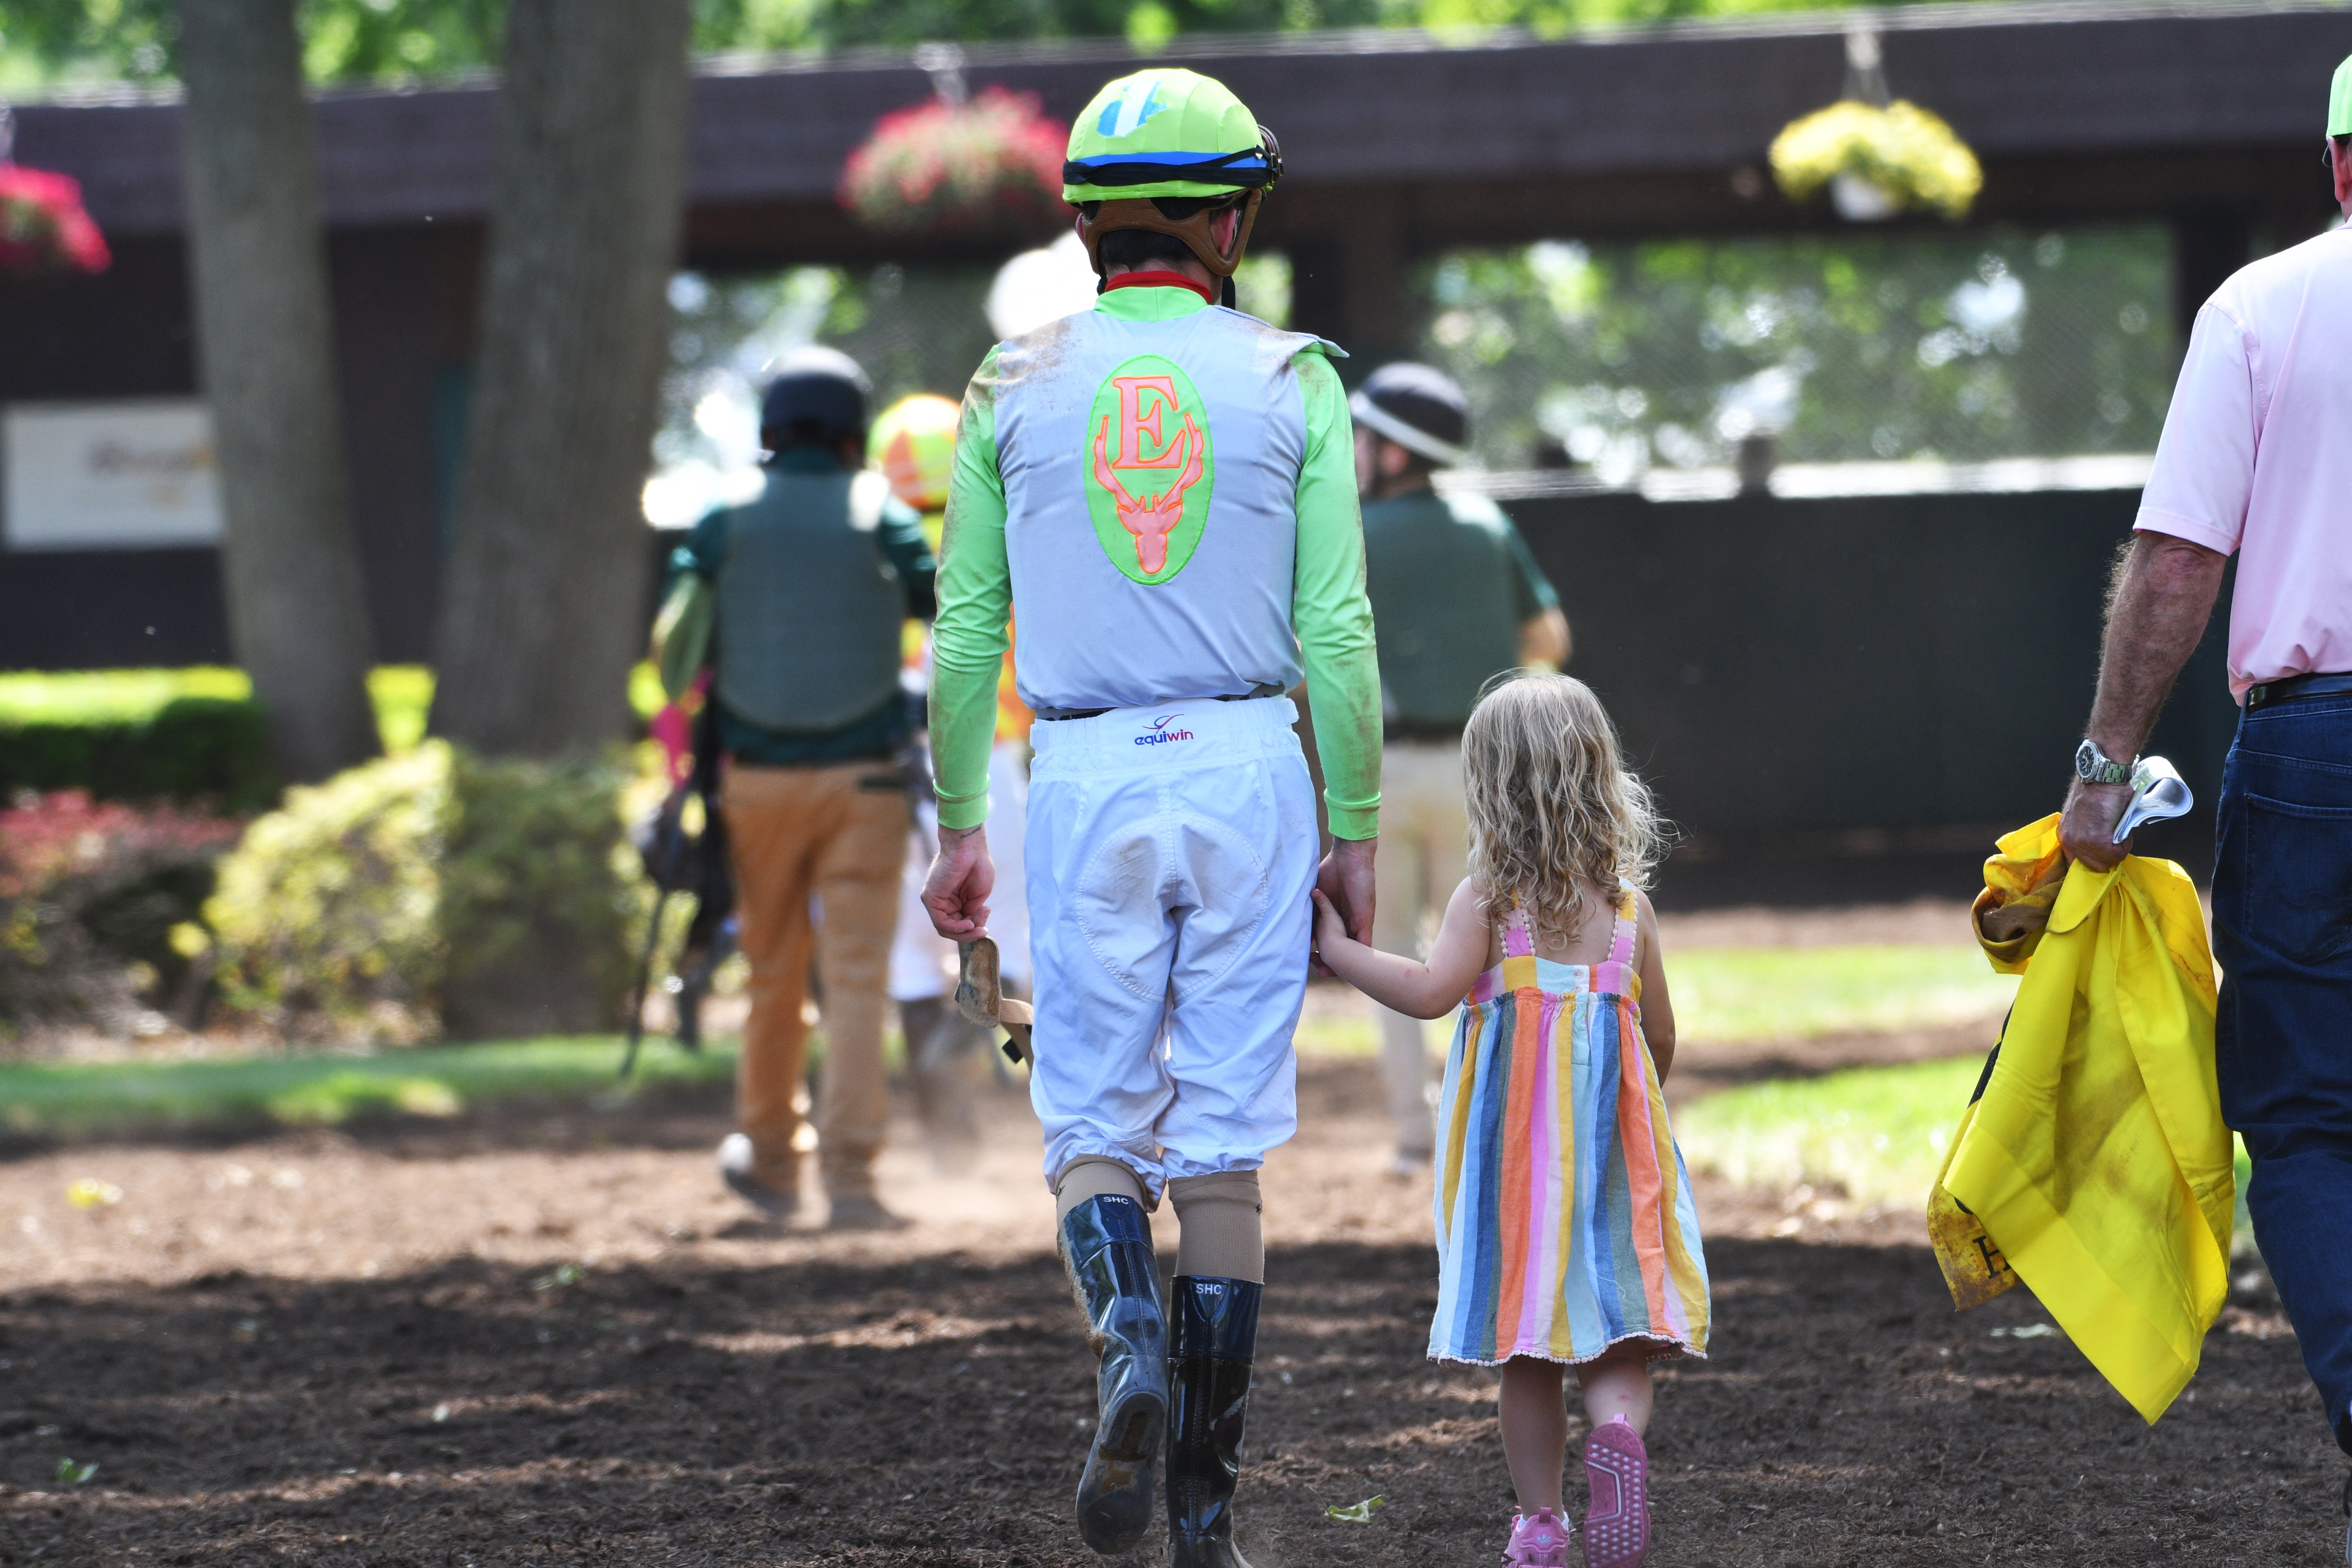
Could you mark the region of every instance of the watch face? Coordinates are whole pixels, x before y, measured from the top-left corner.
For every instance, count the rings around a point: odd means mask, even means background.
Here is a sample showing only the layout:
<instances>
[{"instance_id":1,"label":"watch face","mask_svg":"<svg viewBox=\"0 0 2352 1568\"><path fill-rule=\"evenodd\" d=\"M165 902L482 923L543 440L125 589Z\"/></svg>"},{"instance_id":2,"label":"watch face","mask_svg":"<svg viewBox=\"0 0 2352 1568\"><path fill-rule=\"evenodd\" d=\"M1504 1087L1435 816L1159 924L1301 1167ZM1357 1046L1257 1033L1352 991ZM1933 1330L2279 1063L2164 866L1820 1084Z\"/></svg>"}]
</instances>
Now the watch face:
<instances>
[{"instance_id":1,"label":"watch face","mask_svg":"<svg viewBox=\"0 0 2352 1568\"><path fill-rule=\"evenodd\" d=\"M2104 784L2116 784L2128 782L2130 775L2130 764L2118 763L2106 758L2093 741L2086 739L2079 744L2075 756L2075 765L2078 777L2084 781Z\"/></svg>"}]
</instances>

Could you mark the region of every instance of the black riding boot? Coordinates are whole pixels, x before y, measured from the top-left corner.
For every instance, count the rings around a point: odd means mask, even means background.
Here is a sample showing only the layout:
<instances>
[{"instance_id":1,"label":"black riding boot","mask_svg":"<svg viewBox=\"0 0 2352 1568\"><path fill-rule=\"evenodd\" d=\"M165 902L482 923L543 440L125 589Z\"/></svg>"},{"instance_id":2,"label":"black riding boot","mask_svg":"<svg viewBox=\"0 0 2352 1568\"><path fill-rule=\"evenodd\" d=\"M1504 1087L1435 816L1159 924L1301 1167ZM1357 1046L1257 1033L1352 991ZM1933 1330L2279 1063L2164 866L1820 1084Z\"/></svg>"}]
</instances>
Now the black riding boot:
<instances>
[{"instance_id":1,"label":"black riding boot","mask_svg":"<svg viewBox=\"0 0 2352 1568\"><path fill-rule=\"evenodd\" d=\"M1109 1555L1129 1551L1148 1530L1158 1456L1167 1424L1167 1330L1154 1252L1145 1212L1135 1200L1114 1193L1082 1201L1062 1219L1060 1248L1088 1324L1089 1341L1100 1358L1097 1425L1077 1494L1076 1511L1082 1537L1096 1552Z\"/></svg>"},{"instance_id":2,"label":"black riding boot","mask_svg":"<svg viewBox=\"0 0 2352 1568\"><path fill-rule=\"evenodd\" d=\"M1173 1283L1168 1502L1171 1568L1250 1568L1233 1542L1233 1515L1262 1286L1256 1282L1205 1277L1178 1277Z\"/></svg>"}]
</instances>

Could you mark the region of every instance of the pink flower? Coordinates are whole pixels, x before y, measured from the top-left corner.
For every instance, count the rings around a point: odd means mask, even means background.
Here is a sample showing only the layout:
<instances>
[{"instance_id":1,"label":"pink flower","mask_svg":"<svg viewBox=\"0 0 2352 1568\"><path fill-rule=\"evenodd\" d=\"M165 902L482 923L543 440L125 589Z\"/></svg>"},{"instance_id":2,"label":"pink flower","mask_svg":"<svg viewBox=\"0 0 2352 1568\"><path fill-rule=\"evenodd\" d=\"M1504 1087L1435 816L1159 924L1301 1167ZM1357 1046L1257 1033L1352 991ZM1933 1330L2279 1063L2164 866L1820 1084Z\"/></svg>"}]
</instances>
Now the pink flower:
<instances>
[{"instance_id":1,"label":"pink flower","mask_svg":"<svg viewBox=\"0 0 2352 1568\"><path fill-rule=\"evenodd\" d=\"M186 812L168 805L144 808L115 803L94 803L83 790L64 790L31 795L23 803L0 811L0 899L37 893L59 878L124 853L157 850L192 850L231 842L243 832L239 822Z\"/></svg>"},{"instance_id":2,"label":"pink flower","mask_svg":"<svg viewBox=\"0 0 2352 1568\"><path fill-rule=\"evenodd\" d=\"M842 204L875 227L898 231L1043 230L1061 217L1061 164L1068 129L1043 116L1038 98L989 87L961 107L935 100L882 117L866 142L849 156L837 194Z\"/></svg>"},{"instance_id":3,"label":"pink flower","mask_svg":"<svg viewBox=\"0 0 2352 1568\"><path fill-rule=\"evenodd\" d=\"M82 204L79 183L65 175L0 162L0 274L28 276L68 270L95 274L111 264L108 246Z\"/></svg>"}]
</instances>

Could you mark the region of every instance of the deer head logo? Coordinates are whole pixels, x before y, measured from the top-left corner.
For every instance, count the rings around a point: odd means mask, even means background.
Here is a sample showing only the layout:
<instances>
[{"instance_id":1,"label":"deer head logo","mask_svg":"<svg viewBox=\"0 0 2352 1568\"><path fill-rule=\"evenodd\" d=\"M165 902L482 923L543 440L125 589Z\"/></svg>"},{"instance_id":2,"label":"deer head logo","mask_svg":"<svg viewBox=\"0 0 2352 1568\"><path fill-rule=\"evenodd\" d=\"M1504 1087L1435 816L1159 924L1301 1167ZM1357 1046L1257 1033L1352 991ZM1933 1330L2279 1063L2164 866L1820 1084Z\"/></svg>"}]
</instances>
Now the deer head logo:
<instances>
[{"instance_id":1,"label":"deer head logo","mask_svg":"<svg viewBox=\"0 0 2352 1568\"><path fill-rule=\"evenodd\" d=\"M1219 475L1211 410L1183 367L1163 355L1145 353L1120 362L1099 384L1083 426L1074 432L1087 512L1097 542L1117 572L1139 586L1168 584L1183 571L1203 538Z\"/></svg>"},{"instance_id":2,"label":"deer head logo","mask_svg":"<svg viewBox=\"0 0 2352 1568\"><path fill-rule=\"evenodd\" d=\"M1147 490L1140 496L1130 494L1120 481L1108 452L1111 420L1107 415L1098 426L1094 445L1094 471L1097 481L1113 497L1119 522L1134 539L1139 569L1146 576L1156 575L1166 564L1170 533L1182 521L1185 493L1202 477L1202 440L1191 415L1187 414L1174 450L1181 470L1173 484L1155 496Z\"/></svg>"}]
</instances>

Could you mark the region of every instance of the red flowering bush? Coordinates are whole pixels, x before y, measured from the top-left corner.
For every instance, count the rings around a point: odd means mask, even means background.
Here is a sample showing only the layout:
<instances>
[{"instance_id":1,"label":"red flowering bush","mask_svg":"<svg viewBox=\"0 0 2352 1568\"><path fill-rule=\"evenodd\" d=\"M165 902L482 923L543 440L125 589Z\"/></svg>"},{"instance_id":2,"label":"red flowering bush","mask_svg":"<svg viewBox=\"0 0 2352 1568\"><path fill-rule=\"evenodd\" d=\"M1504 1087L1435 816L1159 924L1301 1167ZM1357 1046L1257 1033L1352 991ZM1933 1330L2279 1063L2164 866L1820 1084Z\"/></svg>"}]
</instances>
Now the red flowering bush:
<instances>
[{"instance_id":1,"label":"red flowering bush","mask_svg":"<svg viewBox=\"0 0 2352 1568\"><path fill-rule=\"evenodd\" d=\"M61 271L100 272L110 264L110 255L100 232L82 205L79 184L71 177L0 162L0 275L28 277Z\"/></svg>"},{"instance_id":2,"label":"red flowering bush","mask_svg":"<svg viewBox=\"0 0 2352 1568\"><path fill-rule=\"evenodd\" d=\"M936 100L882 118L870 139L847 160L838 195L842 204L872 227L897 232L997 233L1026 237L1061 223L1068 211L1060 195L1068 128L1045 116L1037 97L989 87L961 106Z\"/></svg>"},{"instance_id":3,"label":"red flowering bush","mask_svg":"<svg viewBox=\"0 0 2352 1568\"><path fill-rule=\"evenodd\" d=\"M174 930L196 919L214 884L214 863L240 837L241 823L173 810L94 803L79 790L24 794L0 814L0 1037L14 1024L70 1020L112 1024L143 989L161 1002L173 999L189 973L189 958Z\"/></svg>"}]
</instances>

